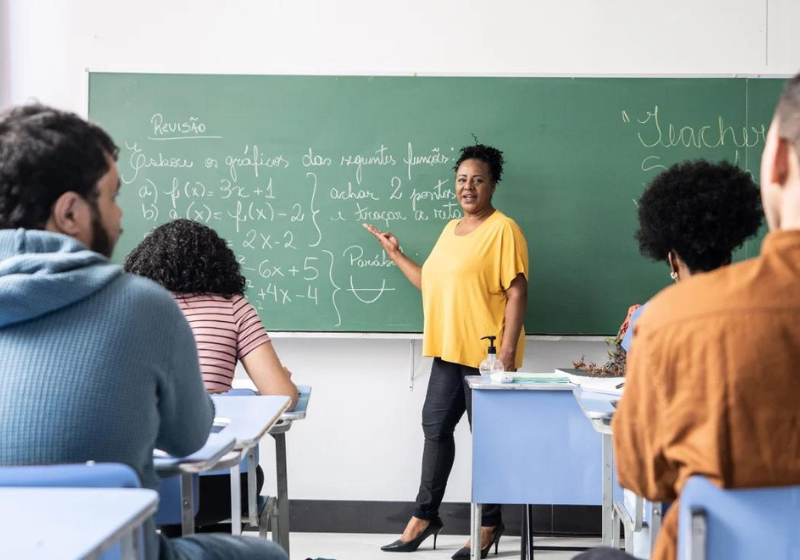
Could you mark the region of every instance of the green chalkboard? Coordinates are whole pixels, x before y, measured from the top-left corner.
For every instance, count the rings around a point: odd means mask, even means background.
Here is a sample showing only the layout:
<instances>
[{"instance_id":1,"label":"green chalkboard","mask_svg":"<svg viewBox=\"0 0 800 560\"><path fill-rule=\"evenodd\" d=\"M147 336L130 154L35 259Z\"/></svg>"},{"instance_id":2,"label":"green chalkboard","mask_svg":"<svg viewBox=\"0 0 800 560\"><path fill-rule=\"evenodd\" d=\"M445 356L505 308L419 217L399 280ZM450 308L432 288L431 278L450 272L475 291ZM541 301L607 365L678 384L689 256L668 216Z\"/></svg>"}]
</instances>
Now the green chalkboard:
<instances>
[{"instance_id":1,"label":"green chalkboard","mask_svg":"<svg viewBox=\"0 0 800 560\"><path fill-rule=\"evenodd\" d=\"M549 334L607 334L615 332L630 304L646 300L670 282L667 266L646 262L637 252L635 203L646 183L669 164L690 158L734 161L758 176L760 153L782 81L744 79L604 78L328 77L91 73L89 92L89 116L108 130L120 146L124 235L115 254L119 262L153 226L179 216L207 222L228 240L241 261L250 286L247 293L269 329L291 331L418 332L422 329L421 298L360 224L368 221L397 235L406 253L422 263L446 222L461 215L454 197L452 165L460 147L478 140L504 149L508 167L495 195L495 206L520 223L529 244L531 274L525 332ZM761 242L749 242L737 257L756 256Z\"/></svg>"}]
</instances>

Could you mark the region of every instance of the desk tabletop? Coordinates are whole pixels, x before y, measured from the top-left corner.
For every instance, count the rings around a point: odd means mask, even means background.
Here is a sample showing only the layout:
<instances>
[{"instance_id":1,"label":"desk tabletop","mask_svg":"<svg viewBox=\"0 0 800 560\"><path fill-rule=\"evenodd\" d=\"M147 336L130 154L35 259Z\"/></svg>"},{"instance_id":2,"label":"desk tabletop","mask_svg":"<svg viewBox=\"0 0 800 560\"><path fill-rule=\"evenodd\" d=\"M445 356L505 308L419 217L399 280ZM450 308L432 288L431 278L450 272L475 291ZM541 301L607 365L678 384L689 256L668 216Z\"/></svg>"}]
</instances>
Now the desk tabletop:
<instances>
[{"instance_id":1,"label":"desk tabletop","mask_svg":"<svg viewBox=\"0 0 800 560\"><path fill-rule=\"evenodd\" d=\"M615 406L621 397L621 395L591 391L577 387L573 392L578 403L585 416L590 420L595 430L601 434L612 435L612 429L611 424L616 408Z\"/></svg>"},{"instance_id":2,"label":"desk tabletop","mask_svg":"<svg viewBox=\"0 0 800 560\"><path fill-rule=\"evenodd\" d=\"M573 392L581 408L586 416L591 419L609 417L613 417L616 410L616 404L621 398L621 394L615 394L591 391L579 388L575 388Z\"/></svg>"},{"instance_id":3,"label":"desk tabletop","mask_svg":"<svg viewBox=\"0 0 800 560\"><path fill-rule=\"evenodd\" d=\"M45 558L55 560L70 560L101 555L123 536L140 525L156 511L158 500L157 492L147 489L45 488L0 488L0 525L3 537L0 541L0 558Z\"/></svg>"},{"instance_id":4,"label":"desk tabletop","mask_svg":"<svg viewBox=\"0 0 800 560\"><path fill-rule=\"evenodd\" d=\"M186 457L174 457L158 450L154 451L154 466L157 473L161 476L175 475L181 472L194 473L210 470L229 452L235 448L236 440L232 435L228 435L222 433L210 433L205 445L198 451Z\"/></svg>"},{"instance_id":5,"label":"desk tabletop","mask_svg":"<svg viewBox=\"0 0 800 560\"><path fill-rule=\"evenodd\" d=\"M466 379L471 389L476 390L490 390L513 391L572 391L576 386L569 383L496 383L492 381L487 377L481 376L467 376Z\"/></svg>"},{"instance_id":6,"label":"desk tabletop","mask_svg":"<svg viewBox=\"0 0 800 560\"><path fill-rule=\"evenodd\" d=\"M227 421L227 424L218 434L236 439L236 449L245 449L255 446L264 435L286 410L290 403L290 398L285 396L229 396L211 395L215 406L217 421Z\"/></svg>"},{"instance_id":7,"label":"desk tabletop","mask_svg":"<svg viewBox=\"0 0 800 560\"><path fill-rule=\"evenodd\" d=\"M281 416L281 421L292 421L305 419L312 389L311 386L297 386L299 396L297 404L293 410L284 412Z\"/></svg>"}]
</instances>

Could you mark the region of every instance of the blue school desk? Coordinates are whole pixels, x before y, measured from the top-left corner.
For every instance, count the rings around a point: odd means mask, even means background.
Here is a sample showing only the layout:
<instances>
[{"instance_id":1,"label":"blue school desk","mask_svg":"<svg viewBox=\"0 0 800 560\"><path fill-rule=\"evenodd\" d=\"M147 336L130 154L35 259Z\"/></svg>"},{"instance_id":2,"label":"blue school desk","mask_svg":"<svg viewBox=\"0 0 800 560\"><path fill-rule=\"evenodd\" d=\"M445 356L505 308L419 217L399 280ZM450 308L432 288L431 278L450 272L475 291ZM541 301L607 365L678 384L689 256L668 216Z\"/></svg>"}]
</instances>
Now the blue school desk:
<instances>
[{"instance_id":1,"label":"blue school desk","mask_svg":"<svg viewBox=\"0 0 800 560\"><path fill-rule=\"evenodd\" d=\"M615 410L614 403L621 399L620 395L615 395L583 390L577 386L573 392L582 412L591 423L593 429L601 435L602 440L602 546L612 546L613 522L614 484L613 486L614 471L612 433L610 424Z\"/></svg>"},{"instance_id":2,"label":"blue school desk","mask_svg":"<svg viewBox=\"0 0 800 560\"><path fill-rule=\"evenodd\" d=\"M260 440L276 422L289 406L291 399L285 396L242 396L232 397L221 395L212 395L216 413L215 422L223 427L218 434L235 439L235 449L248 459L247 481L251 515L254 515L257 509L253 504L257 491L255 456L254 451ZM240 464L237 462L230 467L231 475L231 534L241 534Z\"/></svg>"},{"instance_id":3,"label":"blue school desk","mask_svg":"<svg viewBox=\"0 0 800 560\"><path fill-rule=\"evenodd\" d=\"M288 492L288 471L287 467L286 434L291 428L294 422L305 419L307 415L307 410L311 394L311 386L298 386L299 398L294 410L283 413L275 424L270 428L269 433L275 440L276 466L278 521L277 531L273 528L273 538L290 556L290 516Z\"/></svg>"},{"instance_id":4,"label":"blue school desk","mask_svg":"<svg viewBox=\"0 0 800 560\"><path fill-rule=\"evenodd\" d=\"M615 482L615 463L613 459L612 431L611 422L616 409L614 405L622 396L586 390L576 387L573 392L582 411L593 427L603 437L603 530L603 545L619 548L620 542L620 524L626 527L625 551L640 558L649 558L660 527L660 523L663 512L663 504L659 502L650 502L626 490L623 495L621 488Z\"/></svg>"},{"instance_id":5,"label":"blue school desk","mask_svg":"<svg viewBox=\"0 0 800 560\"><path fill-rule=\"evenodd\" d=\"M293 410L284 412L267 432L273 437L275 444L277 494L277 515L271 515L273 541L277 543L290 555L290 517L288 491L288 477L286 439L286 434L295 422L306 418L312 387L308 386L297 386L298 394L298 400ZM248 474L248 502L249 522L252 527L258 525L261 533L263 525L259 523L258 512L260 508L255 485ZM246 387L236 387L218 396L232 396L237 397L258 395L253 388ZM248 462L247 469L251 471L251 464L255 466L255 453L256 447L248 452L247 458ZM261 537L267 537L262 532Z\"/></svg>"},{"instance_id":6,"label":"blue school desk","mask_svg":"<svg viewBox=\"0 0 800 560\"><path fill-rule=\"evenodd\" d=\"M194 533L194 504L193 477L198 473L212 470L221 464L226 465L232 461L239 462L241 454L234 451L236 440L231 436L211 432L208 439L202 448L196 452L186 457L175 457L158 450L154 451L154 469L161 478L180 475L181 518L182 532L184 536Z\"/></svg>"},{"instance_id":7,"label":"blue school desk","mask_svg":"<svg viewBox=\"0 0 800 560\"><path fill-rule=\"evenodd\" d=\"M573 384L535 384L525 383L497 384L478 376L466 378L472 390L473 437L472 504L472 542L480 542L481 503L514 504L601 505L602 492L601 483L601 438L587 421L572 393ZM533 554L532 534L523 536L523 556L530 559ZM473 558L479 558L479 547L472 547ZM526 517L530 517L530 508L525 507Z\"/></svg>"},{"instance_id":8,"label":"blue school desk","mask_svg":"<svg viewBox=\"0 0 800 560\"><path fill-rule=\"evenodd\" d=\"M121 544L123 558L139 558L143 552L138 550L138 540L135 536L136 531L157 510L158 492L147 489L46 488L0 488L0 524L4 537L0 540L0 558L45 558L55 560L71 560L81 558L98 558L117 543Z\"/></svg>"}]
</instances>

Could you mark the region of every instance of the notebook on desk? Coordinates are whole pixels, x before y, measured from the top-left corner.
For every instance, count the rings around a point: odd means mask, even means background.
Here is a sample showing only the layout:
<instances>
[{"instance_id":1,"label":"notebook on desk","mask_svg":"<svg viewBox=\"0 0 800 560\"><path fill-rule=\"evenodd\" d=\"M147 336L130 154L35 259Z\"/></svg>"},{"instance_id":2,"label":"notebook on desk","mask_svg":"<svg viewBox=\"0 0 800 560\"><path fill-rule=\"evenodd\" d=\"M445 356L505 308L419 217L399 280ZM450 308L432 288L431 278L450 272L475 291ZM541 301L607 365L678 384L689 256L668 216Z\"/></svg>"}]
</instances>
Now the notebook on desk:
<instances>
[{"instance_id":1,"label":"notebook on desk","mask_svg":"<svg viewBox=\"0 0 800 560\"><path fill-rule=\"evenodd\" d=\"M551 373L539 373L513 372L513 383L532 384L569 384L570 382L569 378L565 375L559 372Z\"/></svg>"}]
</instances>

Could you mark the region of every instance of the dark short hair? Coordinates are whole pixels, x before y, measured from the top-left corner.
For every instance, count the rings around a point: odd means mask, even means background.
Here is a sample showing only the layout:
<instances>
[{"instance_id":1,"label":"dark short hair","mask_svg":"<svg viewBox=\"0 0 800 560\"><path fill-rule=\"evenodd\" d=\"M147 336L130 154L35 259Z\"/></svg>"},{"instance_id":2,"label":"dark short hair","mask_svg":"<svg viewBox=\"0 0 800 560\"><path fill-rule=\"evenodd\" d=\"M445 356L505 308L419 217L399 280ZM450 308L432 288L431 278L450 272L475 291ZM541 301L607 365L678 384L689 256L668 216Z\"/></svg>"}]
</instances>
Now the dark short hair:
<instances>
[{"instance_id":1,"label":"dark short hair","mask_svg":"<svg viewBox=\"0 0 800 560\"><path fill-rule=\"evenodd\" d=\"M233 252L215 230L201 223L185 219L178 219L155 228L126 258L124 264L125 271L148 278L158 283L171 292L183 294L217 294L227 298L244 293L246 280L241 274L240 266Z\"/></svg>"},{"instance_id":2,"label":"dark short hair","mask_svg":"<svg viewBox=\"0 0 800 560\"><path fill-rule=\"evenodd\" d=\"M116 159L118 150L111 137L98 126L88 122L73 113L58 110L38 104L31 104L10 109L0 114L0 229L13 228L43 229L49 219L53 205L60 196L73 191L94 205L98 194L97 183L110 169L106 156Z\"/></svg>"},{"instance_id":3,"label":"dark short hair","mask_svg":"<svg viewBox=\"0 0 800 560\"><path fill-rule=\"evenodd\" d=\"M502 177L504 161L503 152L493 147L481 144L476 144L461 148L459 157L454 166L453 170L457 172L460 165L465 161L471 159L476 159L482 161L488 165L491 176L491 180L495 183L499 183Z\"/></svg>"},{"instance_id":4,"label":"dark short hair","mask_svg":"<svg viewBox=\"0 0 800 560\"><path fill-rule=\"evenodd\" d=\"M733 251L758 231L763 219L763 215L759 191L750 174L726 162L716 163L699 160L674 165L656 177L645 190L638 202L639 229L636 234L641 254L656 261L666 261L669 250L674 250L692 272L703 272L715 269L729 262Z\"/></svg>"},{"instance_id":5,"label":"dark short hair","mask_svg":"<svg viewBox=\"0 0 800 560\"><path fill-rule=\"evenodd\" d=\"M776 110L778 129L779 136L791 142L797 154L800 158L800 73L786 82Z\"/></svg>"}]
</instances>

